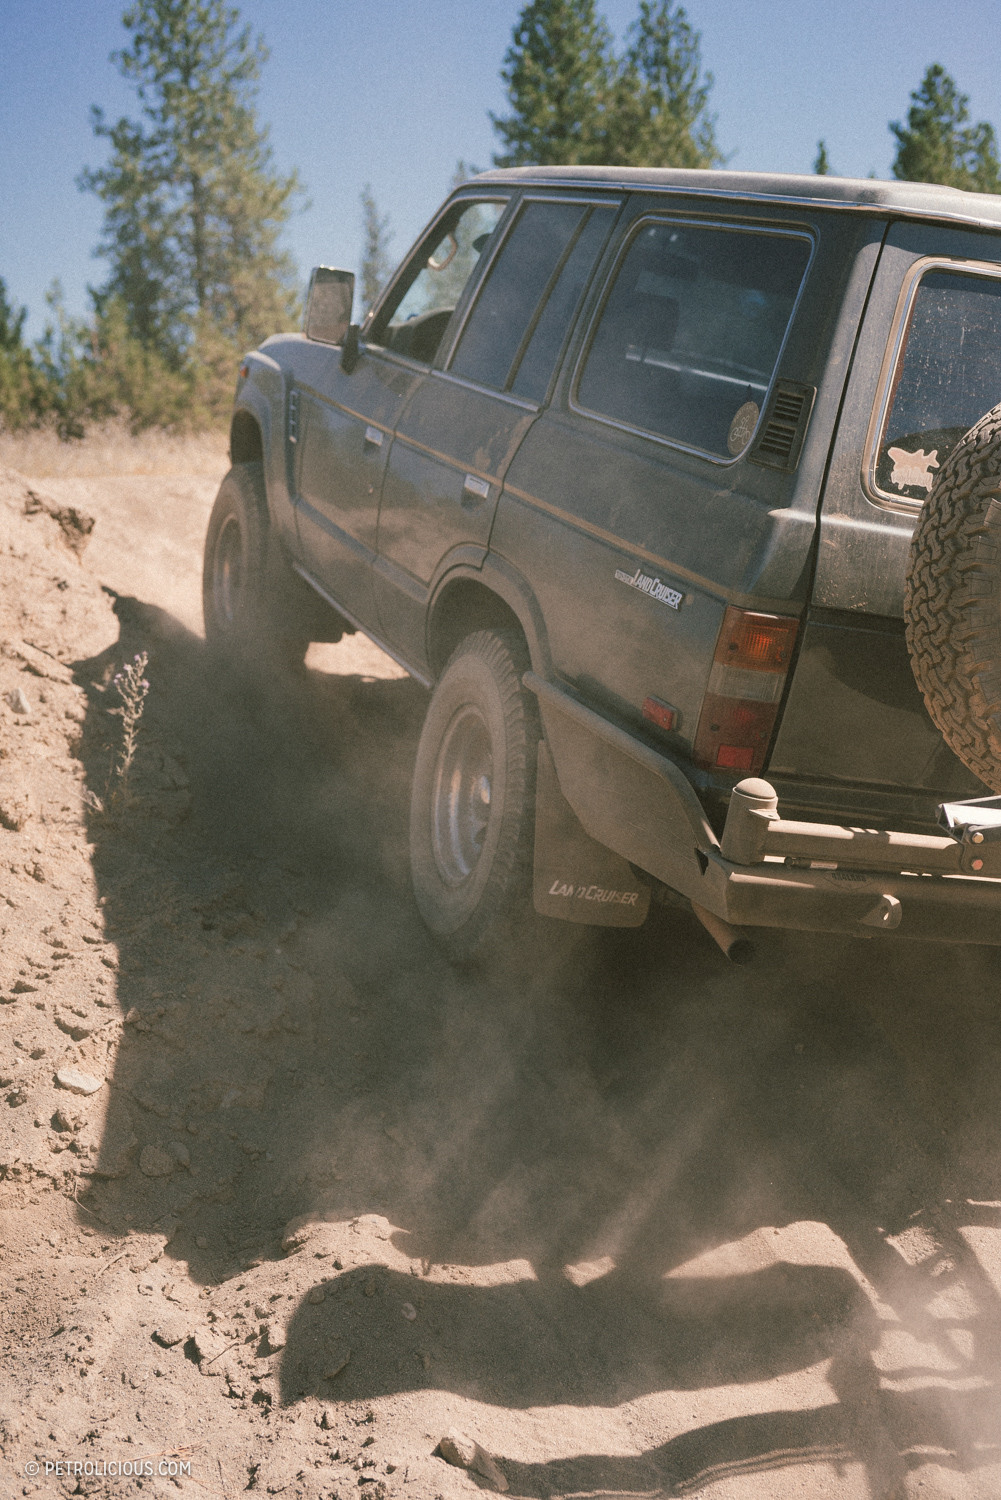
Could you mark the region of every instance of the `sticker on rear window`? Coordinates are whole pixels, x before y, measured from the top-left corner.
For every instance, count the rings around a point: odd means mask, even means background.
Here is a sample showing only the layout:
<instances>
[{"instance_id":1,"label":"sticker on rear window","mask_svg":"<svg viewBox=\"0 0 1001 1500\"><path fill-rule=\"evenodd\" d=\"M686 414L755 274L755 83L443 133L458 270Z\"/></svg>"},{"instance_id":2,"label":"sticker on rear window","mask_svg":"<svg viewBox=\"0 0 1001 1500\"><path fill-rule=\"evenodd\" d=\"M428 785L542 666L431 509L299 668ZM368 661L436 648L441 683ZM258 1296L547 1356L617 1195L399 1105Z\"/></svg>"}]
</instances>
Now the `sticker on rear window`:
<instances>
[{"instance_id":1,"label":"sticker on rear window","mask_svg":"<svg viewBox=\"0 0 1001 1500\"><path fill-rule=\"evenodd\" d=\"M930 492L933 482L933 476L930 471L939 467L937 450L926 452L923 448L912 453L897 447L889 447L886 454L892 462L891 483L901 490L911 487L924 489Z\"/></svg>"}]
</instances>

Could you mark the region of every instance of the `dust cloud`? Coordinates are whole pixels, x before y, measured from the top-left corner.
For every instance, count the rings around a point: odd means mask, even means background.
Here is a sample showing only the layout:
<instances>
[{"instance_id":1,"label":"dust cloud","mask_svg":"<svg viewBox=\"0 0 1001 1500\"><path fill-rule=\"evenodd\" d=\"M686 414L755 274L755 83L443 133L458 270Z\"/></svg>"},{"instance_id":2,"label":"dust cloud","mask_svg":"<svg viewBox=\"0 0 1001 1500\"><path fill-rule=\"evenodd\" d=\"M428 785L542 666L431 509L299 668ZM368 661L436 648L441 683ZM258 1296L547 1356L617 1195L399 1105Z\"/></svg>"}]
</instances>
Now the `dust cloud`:
<instances>
[{"instance_id":1,"label":"dust cloud","mask_svg":"<svg viewBox=\"0 0 1001 1500\"><path fill-rule=\"evenodd\" d=\"M108 636L80 650L67 624L50 626L84 708L74 753L83 775L88 872L55 865L69 925L94 912L120 1023L104 1053L90 1037L73 1044L80 1068L107 1063L93 1163L71 1180L6 1159L0 1204L10 1267L41 1287L46 1270L29 1249L51 1221L65 1238L95 1231L103 1258L18 1348L20 1309L3 1304L22 1415L4 1461L41 1451L50 1427L81 1453L94 1439L188 1446L231 1486L324 1499L350 1490L431 1500L491 1485L435 1455L440 1437L458 1425L493 1455L513 1495L703 1495L721 1500L927 1496L980 1500L1001 1490L998 1364L1001 1341L1000 1029L994 952L765 933L753 966L730 968L691 917L658 909L639 933L529 923L503 964L475 971L451 968L422 927L410 896L407 853L409 778L428 695L358 638L312 649L305 674L280 681L229 678L208 655L200 632L197 574L211 481L47 479L51 493L98 516L83 570L107 612ZM133 808L108 815L109 688L121 663L146 650L150 687ZM100 1344L89 1374L64 1391L68 1327ZM27 1037L32 995L12 996L6 1035ZM59 1104L42 1075L39 1063L37 1118ZM22 875L11 888L14 902L42 899Z\"/></svg>"}]
</instances>

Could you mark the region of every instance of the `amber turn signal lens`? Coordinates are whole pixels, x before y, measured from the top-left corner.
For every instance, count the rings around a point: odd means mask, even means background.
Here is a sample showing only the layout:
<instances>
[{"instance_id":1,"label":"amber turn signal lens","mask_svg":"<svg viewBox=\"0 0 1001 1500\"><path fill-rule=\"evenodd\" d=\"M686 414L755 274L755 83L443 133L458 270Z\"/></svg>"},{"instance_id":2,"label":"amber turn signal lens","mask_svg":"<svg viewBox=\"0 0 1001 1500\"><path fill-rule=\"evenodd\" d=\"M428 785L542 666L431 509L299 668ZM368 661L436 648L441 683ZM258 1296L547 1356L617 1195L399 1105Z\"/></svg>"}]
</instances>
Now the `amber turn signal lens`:
<instances>
[{"instance_id":1,"label":"amber turn signal lens","mask_svg":"<svg viewBox=\"0 0 1001 1500\"><path fill-rule=\"evenodd\" d=\"M785 672L788 668L799 622L794 618L742 610L728 605L717 643L714 660L729 667L770 672Z\"/></svg>"}]
</instances>

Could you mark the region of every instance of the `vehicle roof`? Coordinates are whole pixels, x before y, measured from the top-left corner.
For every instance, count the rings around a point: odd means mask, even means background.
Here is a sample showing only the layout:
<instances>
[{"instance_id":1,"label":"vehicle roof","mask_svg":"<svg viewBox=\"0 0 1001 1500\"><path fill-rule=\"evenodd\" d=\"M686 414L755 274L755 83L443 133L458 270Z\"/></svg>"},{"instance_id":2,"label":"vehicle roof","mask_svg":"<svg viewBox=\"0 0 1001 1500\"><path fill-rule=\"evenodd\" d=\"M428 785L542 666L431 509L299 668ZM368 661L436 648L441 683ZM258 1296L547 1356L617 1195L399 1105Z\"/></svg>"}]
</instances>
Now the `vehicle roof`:
<instances>
[{"instance_id":1,"label":"vehicle roof","mask_svg":"<svg viewBox=\"0 0 1001 1500\"><path fill-rule=\"evenodd\" d=\"M761 200L937 219L960 220L991 226L1001 226L1001 195L970 192L938 184L822 176L668 168L637 168L594 166L528 166L488 171L474 179L478 184L495 183L582 186L672 191L750 201Z\"/></svg>"}]
</instances>

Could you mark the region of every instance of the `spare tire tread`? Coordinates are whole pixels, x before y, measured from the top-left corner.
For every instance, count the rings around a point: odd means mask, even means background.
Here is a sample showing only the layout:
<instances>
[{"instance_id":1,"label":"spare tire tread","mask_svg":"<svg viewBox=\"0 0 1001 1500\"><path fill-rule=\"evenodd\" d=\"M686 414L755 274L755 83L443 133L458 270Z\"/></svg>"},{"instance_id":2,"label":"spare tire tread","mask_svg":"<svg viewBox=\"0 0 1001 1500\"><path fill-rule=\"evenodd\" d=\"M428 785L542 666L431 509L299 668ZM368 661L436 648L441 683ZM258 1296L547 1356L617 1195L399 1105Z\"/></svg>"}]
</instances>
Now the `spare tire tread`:
<instances>
[{"instance_id":1,"label":"spare tire tread","mask_svg":"<svg viewBox=\"0 0 1001 1500\"><path fill-rule=\"evenodd\" d=\"M914 675L932 719L955 754L988 786L1001 793L1001 409L999 405L979 420L961 440L937 476L913 535L904 604L907 642Z\"/></svg>"}]
</instances>

